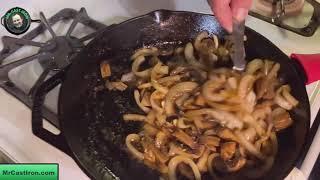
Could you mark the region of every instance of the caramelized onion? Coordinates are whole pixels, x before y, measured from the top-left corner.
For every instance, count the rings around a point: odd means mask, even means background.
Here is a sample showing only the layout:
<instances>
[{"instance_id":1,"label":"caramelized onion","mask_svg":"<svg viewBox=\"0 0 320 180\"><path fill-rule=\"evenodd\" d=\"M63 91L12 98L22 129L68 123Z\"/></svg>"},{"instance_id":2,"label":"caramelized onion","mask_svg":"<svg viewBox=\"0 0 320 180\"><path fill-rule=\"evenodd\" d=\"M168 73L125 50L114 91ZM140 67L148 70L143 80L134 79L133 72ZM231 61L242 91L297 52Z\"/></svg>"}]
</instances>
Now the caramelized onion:
<instances>
[{"instance_id":1,"label":"caramelized onion","mask_svg":"<svg viewBox=\"0 0 320 180\"><path fill-rule=\"evenodd\" d=\"M199 146L202 147L203 149L203 150L202 152L202 149L200 148L198 152L199 153L190 153L185 150L187 149L184 149L178 146L173 143L170 143L169 148L170 148L169 151L168 155L171 156L181 155L192 159L197 159L201 156L203 152L204 151L204 147L203 146Z\"/></svg>"},{"instance_id":2,"label":"caramelized onion","mask_svg":"<svg viewBox=\"0 0 320 180\"><path fill-rule=\"evenodd\" d=\"M158 132L158 129L153 126L149 124L145 124L143 127L144 132L149 136L156 136Z\"/></svg>"},{"instance_id":3,"label":"caramelized onion","mask_svg":"<svg viewBox=\"0 0 320 180\"><path fill-rule=\"evenodd\" d=\"M167 143L168 139L168 135L165 133L161 131L159 131L156 135L155 142L155 146L158 148L162 148L160 147Z\"/></svg>"},{"instance_id":4,"label":"caramelized onion","mask_svg":"<svg viewBox=\"0 0 320 180\"><path fill-rule=\"evenodd\" d=\"M157 91L155 91L151 94L150 99L150 103L152 108L159 113L162 113L163 111L163 110L159 101L159 98L160 100L162 96L164 96L161 92Z\"/></svg>"},{"instance_id":5,"label":"caramelized onion","mask_svg":"<svg viewBox=\"0 0 320 180\"><path fill-rule=\"evenodd\" d=\"M146 121L147 117L146 119L146 116L137 114L125 114L124 116L123 114L123 119L126 121Z\"/></svg>"},{"instance_id":6,"label":"caramelized onion","mask_svg":"<svg viewBox=\"0 0 320 180\"><path fill-rule=\"evenodd\" d=\"M199 33L196 38L194 44L195 49L199 51L201 47L201 45L200 45L202 40L209 37L208 32L206 31L202 31L204 32Z\"/></svg>"},{"instance_id":7,"label":"caramelized onion","mask_svg":"<svg viewBox=\"0 0 320 180\"><path fill-rule=\"evenodd\" d=\"M250 75L244 75L241 79L239 85L238 92L238 96L242 98L246 97L247 94L252 87L253 84L255 80L254 76Z\"/></svg>"},{"instance_id":8,"label":"caramelized onion","mask_svg":"<svg viewBox=\"0 0 320 180\"><path fill-rule=\"evenodd\" d=\"M194 49L192 43L188 43L185 48L184 53L186 60L189 64L197 68L204 69L206 69L206 67L197 60L196 59L194 56Z\"/></svg>"},{"instance_id":9,"label":"caramelized onion","mask_svg":"<svg viewBox=\"0 0 320 180\"><path fill-rule=\"evenodd\" d=\"M176 131L171 135L177 138L177 140L178 140L183 143L190 147L191 149L195 149L199 146L198 145L192 138L192 137L187 134L183 131L179 129L179 130Z\"/></svg>"},{"instance_id":10,"label":"caramelized onion","mask_svg":"<svg viewBox=\"0 0 320 180\"><path fill-rule=\"evenodd\" d=\"M215 120L223 126L225 126L231 129L235 129L236 128L241 129L243 126L243 122L238 119L237 117L230 113L224 111L220 111L207 108L203 108L205 109L196 110L192 110L185 113L185 116L191 118L203 115L208 115L215 119Z\"/></svg>"},{"instance_id":11,"label":"caramelized onion","mask_svg":"<svg viewBox=\"0 0 320 180\"><path fill-rule=\"evenodd\" d=\"M130 153L136 158L140 160L143 160L144 158L144 157L143 153L139 152L132 144L132 142L136 141L140 141L140 138L138 134L129 134L126 138L126 145Z\"/></svg>"},{"instance_id":12,"label":"caramelized onion","mask_svg":"<svg viewBox=\"0 0 320 180\"><path fill-rule=\"evenodd\" d=\"M205 150L202 155L199 159L196 165L197 165L198 168L200 172L206 172L208 171L207 166L207 162L210 151L209 149L205 149Z\"/></svg>"},{"instance_id":13,"label":"caramelized onion","mask_svg":"<svg viewBox=\"0 0 320 180\"><path fill-rule=\"evenodd\" d=\"M141 56L137 57L134 61L132 65L132 71L134 74L135 75L139 77L146 78L150 76L151 70L152 69L148 69L141 71L139 71L140 67L141 64L145 61L145 57L144 56Z\"/></svg>"},{"instance_id":14,"label":"caramelized onion","mask_svg":"<svg viewBox=\"0 0 320 180\"><path fill-rule=\"evenodd\" d=\"M184 156L178 155L180 156L176 156L170 160L168 165L169 171L169 179L171 180L175 180L177 179L176 174L176 169L178 165L179 164L183 162L184 163L190 166L194 174L195 180L201 180L201 175L199 170L196 164L190 159Z\"/></svg>"},{"instance_id":15,"label":"caramelized onion","mask_svg":"<svg viewBox=\"0 0 320 180\"><path fill-rule=\"evenodd\" d=\"M140 94L138 90L135 90L134 93L134 97L137 104L145 113L148 113L150 110L150 108L148 108L142 105L140 101Z\"/></svg>"},{"instance_id":16,"label":"caramelized onion","mask_svg":"<svg viewBox=\"0 0 320 180\"><path fill-rule=\"evenodd\" d=\"M165 100L165 108L164 106L165 112L169 115L173 115L175 112L174 103L177 98L185 93L191 92L193 90L197 87L198 87L198 84L194 82L181 82L183 83L179 83L172 87L171 88L167 94Z\"/></svg>"},{"instance_id":17,"label":"caramelized onion","mask_svg":"<svg viewBox=\"0 0 320 180\"><path fill-rule=\"evenodd\" d=\"M240 131L235 131L235 135L236 135L238 139L240 144L248 151L253 155L262 160L266 159L265 158L265 157L261 152L257 150L253 144L246 140L246 139Z\"/></svg>"},{"instance_id":18,"label":"caramelized onion","mask_svg":"<svg viewBox=\"0 0 320 180\"><path fill-rule=\"evenodd\" d=\"M246 73L251 74L255 74L256 72L257 71L263 68L264 66L264 62L260 59L253 59L255 60L250 61L247 66L246 69Z\"/></svg>"},{"instance_id":19,"label":"caramelized onion","mask_svg":"<svg viewBox=\"0 0 320 180\"><path fill-rule=\"evenodd\" d=\"M154 47L150 48L142 48L137 50L131 57L132 61L133 60L140 56L146 56L155 55L158 51L158 49Z\"/></svg>"},{"instance_id":20,"label":"caramelized onion","mask_svg":"<svg viewBox=\"0 0 320 180\"><path fill-rule=\"evenodd\" d=\"M202 93L205 99L206 99L210 101L216 102L220 102L226 99L229 96L225 96L219 93L216 93L217 90L221 89L224 84L224 82L220 82L215 80L210 80L205 83L202 88Z\"/></svg>"}]
</instances>

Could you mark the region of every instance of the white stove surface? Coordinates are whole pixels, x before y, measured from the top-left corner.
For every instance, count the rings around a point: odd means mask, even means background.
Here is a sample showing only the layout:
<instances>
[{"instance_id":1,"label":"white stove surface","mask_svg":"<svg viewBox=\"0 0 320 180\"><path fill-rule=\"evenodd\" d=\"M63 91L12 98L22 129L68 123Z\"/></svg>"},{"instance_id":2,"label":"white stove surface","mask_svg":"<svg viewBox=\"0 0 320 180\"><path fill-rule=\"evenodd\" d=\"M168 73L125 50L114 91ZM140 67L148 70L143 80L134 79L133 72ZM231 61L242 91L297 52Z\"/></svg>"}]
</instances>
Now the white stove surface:
<instances>
[{"instance_id":1,"label":"white stove surface","mask_svg":"<svg viewBox=\"0 0 320 180\"><path fill-rule=\"evenodd\" d=\"M59 163L60 167L60 180L67 180L76 178L80 180L84 180L89 179L80 169L74 161L70 157L33 135L31 129L31 113L30 109L0 88L0 150L4 151L17 162ZM64 8L72 8L78 10L82 7L85 7L90 17L103 23L108 25L120 22L135 16L141 15L153 10L160 9L182 10L199 12L204 13L212 13L205 0L113 0L69 1L62 0L48 1L44 3L40 0L26 0L24 1L8 1L5 3L1 3L0 10L1 15L11 8L17 6L26 9L30 14L33 19L39 19L39 12L43 11L48 18ZM320 53L320 31L319 29L313 37L303 37L277 27L252 17L249 17L246 23L247 25L269 39L288 55L292 53L301 53L305 54ZM315 141L301 169L305 177L308 177L320 150L319 141ZM320 106L320 93L316 90L320 87L319 82L311 85L307 86L309 96L313 99L311 116L313 120ZM0 37L5 35L12 36L1 25L0 30ZM63 32L68 26L63 24L56 27L57 31ZM47 128L58 133L59 131L49 124L45 123ZM36 69L28 73L34 76L40 72ZM316 139L320 139L320 134L318 131ZM31 25L31 29L38 24L35 23ZM21 51L18 57L25 53ZM0 49L2 49L2 42L0 42ZM80 34L84 32L74 32ZM56 106L53 103L52 107Z\"/></svg>"}]
</instances>

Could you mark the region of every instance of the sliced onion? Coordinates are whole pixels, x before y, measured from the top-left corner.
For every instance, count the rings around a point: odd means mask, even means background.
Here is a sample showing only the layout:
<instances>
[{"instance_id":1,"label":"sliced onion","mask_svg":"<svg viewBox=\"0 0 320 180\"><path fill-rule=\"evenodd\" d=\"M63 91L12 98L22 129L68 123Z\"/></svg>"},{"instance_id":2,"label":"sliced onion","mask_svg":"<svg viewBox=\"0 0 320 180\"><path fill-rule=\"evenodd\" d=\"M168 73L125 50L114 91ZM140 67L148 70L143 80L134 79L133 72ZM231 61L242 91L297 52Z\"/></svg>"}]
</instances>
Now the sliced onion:
<instances>
[{"instance_id":1,"label":"sliced onion","mask_svg":"<svg viewBox=\"0 0 320 180\"><path fill-rule=\"evenodd\" d=\"M152 84L150 83L144 83L140 85L136 88L140 89L144 89L152 87Z\"/></svg>"},{"instance_id":2,"label":"sliced onion","mask_svg":"<svg viewBox=\"0 0 320 180\"><path fill-rule=\"evenodd\" d=\"M242 98L245 98L247 94L250 90L251 89L253 84L255 80L254 76L250 75L244 75L241 79L239 85L238 92L238 96Z\"/></svg>"},{"instance_id":3,"label":"sliced onion","mask_svg":"<svg viewBox=\"0 0 320 180\"><path fill-rule=\"evenodd\" d=\"M183 129L189 128L193 125L188 124L190 125L185 124L185 121L188 119L184 118L179 118L177 121L177 127Z\"/></svg>"},{"instance_id":4,"label":"sliced onion","mask_svg":"<svg viewBox=\"0 0 320 180\"><path fill-rule=\"evenodd\" d=\"M193 153L189 153L184 149L178 146L173 143L170 143L169 148L170 148L169 151L168 155L171 156L181 155L187 157L191 159L198 159L202 154L203 153L201 149L199 148L200 149L198 153L197 154ZM203 149L204 151L204 148L202 145Z\"/></svg>"},{"instance_id":5,"label":"sliced onion","mask_svg":"<svg viewBox=\"0 0 320 180\"><path fill-rule=\"evenodd\" d=\"M140 136L137 134L129 134L126 138L126 145L130 153L135 157L140 160L143 160L144 158L144 157L143 153L139 152L132 144L132 142L136 141L140 141Z\"/></svg>"},{"instance_id":6,"label":"sliced onion","mask_svg":"<svg viewBox=\"0 0 320 180\"><path fill-rule=\"evenodd\" d=\"M264 74L267 76L269 73L274 64L274 62L269 60L264 60Z\"/></svg>"},{"instance_id":7,"label":"sliced onion","mask_svg":"<svg viewBox=\"0 0 320 180\"><path fill-rule=\"evenodd\" d=\"M258 136L262 136L266 133L265 131L252 116L248 114L246 114L242 119L243 121L247 123L254 128L255 128L256 132L260 135Z\"/></svg>"},{"instance_id":8,"label":"sliced onion","mask_svg":"<svg viewBox=\"0 0 320 180\"><path fill-rule=\"evenodd\" d=\"M156 120L155 112L152 110L147 114L146 118L146 122L152 125L154 125L154 121Z\"/></svg>"},{"instance_id":9,"label":"sliced onion","mask_svg":"<svg viewBox=\"0 0 320 180\"><path fill-rule=\"evenodd\" d=\"M238 83L237 84L237 79L235 77L231 77L227 79L227 81L228 85L232 88L230 89L237 89Z\"/></svg>"},{"instance_id":10,"label":"sliced onion","mask_svg":"<svg viewBox=\"0 0 320 180\"><path fill-rule=\"evenodd\" d=\"M204 153L203 153L197 162L197 164L196 164L200 172L207 172L208 170L207 166L207 162L210 151L209 149L205 149Z\"/></svg>"},{"instance_id":11,"label":"sliced onion","mask_svg":"<svg viewBox=\"0 0 320 180\"><path fill-rule=\"evenodd\" d=\"M210 106L219 110L226 111L234 112L238 111L242 109L241 105L238 104L234 105L226 104L211 102L206 103Z\"/></svg>"},{"instance_id":12,"label":"sliced onion","mask_svg":"<svg viewBox=\"0 0 320 180\"><path fill-rule=\"evenodd\" d=\"M251 74L255 74L256 72L257 71L263 68L264 66L264 62L260 59L253 59L255 60L250 61L247 66L246 69L246 73Z\"/></svg>"},{"instance_id":13,"label":"sliced onion","mask_svg":"<svg viewBox=\"0 0 320 180\"><path fill-rule=\"evenodd\" d=\"M151 105L150 101L150 97L151 95L149 91L148 91L144 93L141 101L141 105L146 107L150 107Z\"/></svg>"},{"instance_id":14,"label":"sliced onion","mask_svg":"<svg viewBox=\"0 0 320 180\"><path fill-rule=\"evenodd\" d=\"M143 127L144 132L148 135L152 137L152 136L156 136L159 130L153 126L149 124L145 124Z\"/></svg>"},{"instance_id":15,"label":"sliced onion","mask_svg":"<svg viewBox=\"0 0 320 180\"><path fill-rule=\"evenodd\" d=\"M276 78L279 70L280 70L280 64L278 63L276 63L272 68L267 76L268 79Z\"/></svg>"},{"instance_id":16,"label":"sliced onion","mask_svg":"<svg viewBox=\"0 0 320 180\"><path fill-rule=\"evenodd\" d=\"M169 171L168 176L169 174L169 180L177 180L176 173L176 169L178 165L179 164L183 162L184 163L190 166L194 174L195 180L201 180L201 175L199 170L196 164L192 160L187 157L179 155L175 157L170 160L168 165Z\"/></svg>"},{"instance_id":17,"label":"sliced onion","mask_svg":"<svg viewBox=\"0 0 320 180\"><path fill-rule=\"evenodd\" d=\"M195 126L199 129L209 129L213 128L216 124L214 122L206 121L202 121L204 120L200 117L195 117L193 118Z\"/></svg>"},{"instance_id":18,"label":"sliced onion","mask_svg":"<svg viewBox=\"0 0 320 180\"><path fill-rule=\"evenodd\" d=\"M204 109L196 110L192 110L185 113L185 116L191 118L200 116L204 115L208 115L214 118L219 123L223 126L225 126L231 129L237 129L235 128L242 129L243 125L243 122L239 120L236 116L230 113L223 111L215 110L207 108L202 108Z\"/></svg>"},{"instance_id":19,"label":"sliced onion","mask_svg":"<svg viewBox=\"0 0 320 180\"><path fill-rule=\"evenodd\" d=\"M176 99L182 95L186 93L188 93L192 91L199 86L198 85L198 84L194 82L181 82L183 83L179 83L172 87L171 88L167 94L165 100L165 104L164 108L167 115L169 116L175 114L175 109L174 104Z\"/></svg>"},{"instance_id":20,"label":"sliced onion","mask_svg":"<svg viewBox=\"0 0 320 180\"><path fill-rule=\"evenodd\" d=\"M256 136L256 134L257 134L255 129L251 127L247 128L247 129L243 131L243 134L246 140L250 142L253 142L255 140Z\"/></svg>"},{"instance_id":21,"label":"sliced onion","mask_svg":"<svg viewBox=\"0 0 320 180\"><path fill-rule=\"evenodd\" d=\"M158 82L157 77L158 73L160 72L162 63L160 62L158 62L152 70L151 73L151 83L154 88L159 91L163 93L164 94L166 94L168 92L168 88L164 86L163 86Z\"/></svg>"},{"instance_id":22,"label":"sliced onion","mask_svg":"<svg viewBox=\"0 0 320 180\"><path fill-rule=\"evenodd\" d=\"M145 61L145 57L144 56L141 56L137 57L134 61L132 65L132 71L134 74L135 75L139 77L146 78L150 76L151 70L152 69L148 69L141 71L139 71L140 67L141 64Z\"/></svg>"},{"instance_id":23,"label":"sliced onion","mask_svg":"<svg viewBox=\"0 0 320 180\"><path fill-rule=\"evenodd\" d=\"M146 121L147 117L146 119L146 116L138 114L124 114L123 117L124 121Z\"/></svg>"},{"instance_id":24,"label":"sliced onion","mask_svg":"<svg viewBox=\"0 0 320 180\"><path fill-rule=\"evenodd\" d=\"M287 85L283 85L285 86L282 86L283 91L282 92L283 97L294 107L298 105L299 103L299 101L294 98L290 93L290 87Z\"/></svg>"},{"instance_id":25,"label":"sliced onion","mask_svg":"<svg viewBox=\"0 0 320 180\"><path fill-rule=\"evenodd\" d=\"M184 52L186 60L190 65L195 67L198 68L202 69L206 69L206 67L197 60L196 59L194 56L194 50L192 44L193 43L188 43L185 48Z\"/></svg>"},{"instance_id":26,"label":"sliced onion","mask_svg":"<svg viewBox=\"0 0 320 180\"><path fill-rule=\"evenodd\" d=\"M282 87L281 87L277 90L276 95L274 99L274 102L280 106L281 107L287 110L291 110L293 107L293 105L286 100L282 95L281 93L282 91Z\"/></svg>"},{"instance_id":27,"label":"sliced onion","mask_svg":"<svg viewBox=\"0 0 320 180\"><path fill-rule=\"evenodd\" d=\"M137 50L131 57L132 61L133 60L140 56L146 56L155 55L158 51L159 50L155 47L150 47L152 48L142 48Z\"/></svg>"},{"instance_id":28,"label":"sliced onion","mask_svg":"<svg viewBox=\"0 0 320 180\"><path fill-rule=\"evenodd\" d=\"M135 90L134 93L134 97L137 104L140 108L142 110L146 113L148 113L150 110L150 108L148 108L142 105L140 101L140 94L138 90Z\"/></svg>"},{"instance_id":29,"label":"sliced onion","mask_svg":"<svg viewBox=\"0 0 320 180\"><path fill-rule=\"evenodd\" d=\"M155 146L158 148L160 148L167 143L168 139L168 135L165 133L161 131L159 131L156 135L155 142Z\"/></svg>"},{"instance_id":30,"label":"sliced onion","mask_svg":"<svg viewBox=\"0 0 320 180\"><path fill-rule=\"evenodd\" d=\"M198 52L201 48L201 41L204 39L209 37L209 35L207 31L202 31L202 32L198 34L195 40L194 45L195 48Z\"/></svg>"},{"instance_id":31,"label":"sliced onion","mask_svg":"<svg viewBox=\"0 0 320 180\"><path fill-rule=\"evenodd\" d=\"M246 139L243 134L239 131L235 131L235 135L236 135L239 141L240 145L242 145L249 153L262 160L264 160L266 157L257 149L256 148L253 144L246 140Z\"/></svg>"},{"instance_id":32,"label":"sliced onion","mask_svg":"<svg viewBox=\"0 0 320 180\"><path fill-rule=\"evenodd\" d=\"M150 102L152 109L153 109L159 113L161 114L163 111L163 110L159 101L160 98L158 97L164 96L161 92L157 91L155 91L151 94L150 98Z\"/></svg>"},{"instance_id":33,"label":"sliced onion","mask_svg":"<svg viewBox=\"0 0 320 180\"><path fill-rule=\"evenodd\" d=\"M203 85L202 90L202 94L206 100L216 102L220 102L224 100L228 97L216 92L215 91L219 90L224 84L225 83L214 80L209 80Z\"/></svg>"}]
</instances>

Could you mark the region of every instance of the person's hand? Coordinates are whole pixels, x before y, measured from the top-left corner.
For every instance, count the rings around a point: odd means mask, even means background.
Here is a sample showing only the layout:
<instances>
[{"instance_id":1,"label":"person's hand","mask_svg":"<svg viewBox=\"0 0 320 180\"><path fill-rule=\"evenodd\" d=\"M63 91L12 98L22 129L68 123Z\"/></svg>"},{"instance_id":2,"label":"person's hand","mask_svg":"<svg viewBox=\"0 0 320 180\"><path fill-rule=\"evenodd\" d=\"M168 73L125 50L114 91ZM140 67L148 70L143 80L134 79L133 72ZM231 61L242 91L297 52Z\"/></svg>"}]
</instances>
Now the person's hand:
<instances>
[{"instance_id":1,"label":"person's hand","mask_svg":"<svg viewBox=\"0 0 320 180\"><path fill-rule=\"evenodd\" d=\"M211 6L212 10L220 23L228 32L232 32L232 25L233 19L237 20L239 22L243 21L246 17L247 16L252 3L252 0L211 0Z\"/></svg>"}]
</instances>

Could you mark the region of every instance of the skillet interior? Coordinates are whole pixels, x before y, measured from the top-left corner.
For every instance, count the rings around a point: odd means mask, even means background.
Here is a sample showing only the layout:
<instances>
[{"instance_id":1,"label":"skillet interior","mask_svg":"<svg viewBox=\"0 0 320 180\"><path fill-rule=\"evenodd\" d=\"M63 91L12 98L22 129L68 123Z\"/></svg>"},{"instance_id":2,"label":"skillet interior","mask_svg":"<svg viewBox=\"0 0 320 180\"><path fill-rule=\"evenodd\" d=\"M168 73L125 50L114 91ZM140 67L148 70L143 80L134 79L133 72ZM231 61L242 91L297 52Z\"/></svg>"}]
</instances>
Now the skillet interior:
<instances>
[{"instance_id":1,"label":"skillet interior","mask_svg":"<svg viewBox=\"0 0 320 180\"><path fill-rule=\"evenodd\" d=\"M122 113L131 112L141 112L135 104L131 89L121 92L94 91L94 87L104 84L99 75L99 63L103 60L109 60L112 70L112 79L120 78L122 74L131 71L131 64L129 58L134 50L143 46L153 45L159 47L174 46L188 42L196 36L198 32L204 30L221 36L225 33L213 16L188 12L177 12L160 10L122 23L106 30L92 41L86 47L74 60L62 85L59 101L59 116L62 132L75 156L76 160L90 176L96 179L103 179L108 178L111 171L114 176L123 179L158 179L157 174L146 168L141 164L133 160L127 155L124 144L124 139L129 132L137 132L139 125L126 124L122 120ZM296 160L304 144L309 127L309 103L304 84L289 58L269 41L251 29L247 28L246 33L248 39L246 43L246 51L247 59L266 58L274 60L280 63L281 67L279 76L283 82L291 84L293 94L300 102L299 106L290 113L295 122L292 127L279 134L279 151L272 169L263 179L283 179L293 167ZM227 178L234 179L235 175Z\"/></svg>"}]
</instances>

